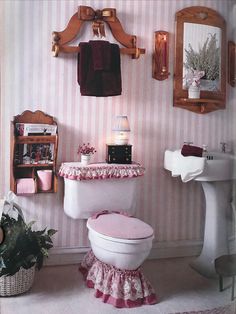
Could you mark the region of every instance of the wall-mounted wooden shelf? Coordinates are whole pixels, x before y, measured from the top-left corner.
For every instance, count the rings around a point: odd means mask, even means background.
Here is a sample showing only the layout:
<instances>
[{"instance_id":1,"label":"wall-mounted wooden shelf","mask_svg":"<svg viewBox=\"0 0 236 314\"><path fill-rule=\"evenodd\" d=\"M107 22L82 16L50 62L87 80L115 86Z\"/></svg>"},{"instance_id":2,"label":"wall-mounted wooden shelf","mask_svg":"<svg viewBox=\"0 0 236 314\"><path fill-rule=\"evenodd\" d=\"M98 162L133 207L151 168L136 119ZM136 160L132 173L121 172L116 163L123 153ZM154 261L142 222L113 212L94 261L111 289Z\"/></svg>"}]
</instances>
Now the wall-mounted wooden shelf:
<instances>
[{"instance_id":1,"label":"wall-mounted wooden shelf","mask_svg":"<svg viewBox=\"0 0 236 314\"><path fill-rule=\"evenodd\" d=\"M182 107L191 111L202 114L211 112L211 111L225 108L224 103L223 101L215 99L211 99L201 98L197 99L185 98L181 98L176 102L177 106L179 104L181 104Z\"/></svg>"},{"instance_id":2,"label":"wall-mounted wooden shelf","mask_svg":"<svg viewBox=\"0 0 236 314\"><path fill-rule=\"evenodd\" d=\"M57 136L53 135L49 136L48 135L42 136L34 136L30 135L32 136L17 136L15 140L16 140L16 144L21 144L26 142L27 140L27 143L55 143L57 140Z\"/></svg>"},{"instance_id":3,"label":"wall-mounted wooden shelf","mask_svg":"<svg viewBox=\"0 0 236 314\"><path fill-rule=\"evenodd\" d=\"M45 168L50 167L53 165L50 163L46 163L48 164L23 164L15 165L15 168Z\"/></svg>"},{"instance_id":4,"label":"wall-mounted wooden shelf","mask_svg":"<svg viewBox=\"0 0 236 314\"><path fill-rule=\"evenodd\" d=\"M35 187L35 193L50 193L57 192L57 180L56 169L57 157L58 143L57 124L53 117L49 116L41 111L37 111L33 112L26 109L21 115L15 116L13 121L11 123L11 140L10 183L10 188L14 193L19 194L17 190L17 179L33 179ZM54 125L56 130L56 135L32 135L26 136L18 135L16 131L16 124L18 123L23 125L26 124L31 124L35 125L40 124ZM23 157L25 150L28 151L28 149L34 145L39 147L43 145L51 151L52 155L51 160L46 159L32 160L29 156L29 162L25 163ZM37 170L51 170L52 172L51 189L46 191L40 190L39 185L39 179L37 175ZM18 154L22 151L22 153Z\"/></svg>"}]
</instances>

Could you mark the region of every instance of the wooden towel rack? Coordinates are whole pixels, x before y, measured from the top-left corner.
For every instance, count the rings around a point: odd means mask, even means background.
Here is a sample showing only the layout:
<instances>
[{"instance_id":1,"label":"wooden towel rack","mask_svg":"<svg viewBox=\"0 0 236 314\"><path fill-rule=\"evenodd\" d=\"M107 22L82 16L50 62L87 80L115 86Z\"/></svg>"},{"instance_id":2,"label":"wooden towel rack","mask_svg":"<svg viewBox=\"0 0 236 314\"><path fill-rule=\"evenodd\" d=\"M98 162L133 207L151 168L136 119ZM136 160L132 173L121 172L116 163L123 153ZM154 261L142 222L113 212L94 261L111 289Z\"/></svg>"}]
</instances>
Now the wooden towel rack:
<instances>
[{"instance_id":1,"label":"wooden towel rack","mask_svg":"<svg viewBox=\"0 0 236 314\"><path fill-rule=\"evenodd\" d=\"M58 56L60 52L69 53L78 53L80 50L79 46L72 46L66 45L71 41L76 38L84 22L88 21L92 21L94 25L92 25L94 34L99 35L105 35L104 26L104 21L108 24L111 31L115 39L119 42L125 47L120 48L121 54L127 54L131 55L133 59L138 59L140 56L140 54L145 54L145 49L136 47L136 36L125 33L121 24L119 20L116 15L116 9L112 8L106 8L102 10L95 10L88 6L79 6L78 12L73 15L70 20L65 30L58 32L54 31L52 34L52 48L53 56L56 57Z\"/></svg>"}]
</instances>

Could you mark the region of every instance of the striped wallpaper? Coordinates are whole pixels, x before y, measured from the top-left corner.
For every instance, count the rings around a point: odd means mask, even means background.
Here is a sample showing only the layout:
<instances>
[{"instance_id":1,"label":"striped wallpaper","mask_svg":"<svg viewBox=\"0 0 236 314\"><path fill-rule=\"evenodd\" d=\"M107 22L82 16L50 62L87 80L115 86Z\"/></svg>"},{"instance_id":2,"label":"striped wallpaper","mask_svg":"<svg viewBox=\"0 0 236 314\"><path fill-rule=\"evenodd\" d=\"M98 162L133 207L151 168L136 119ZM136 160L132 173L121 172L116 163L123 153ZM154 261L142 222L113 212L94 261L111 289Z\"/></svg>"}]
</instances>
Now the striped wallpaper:
<instances>
[{"instance_id":1,"label":"striped wallpaper","mask_svg":"<svg viewBox=\"0 0 236 314\"><path fill-rule=\"evenodd\" d=\"M181 241L197 241L202 239L204 224L204 199L199 183L193 182L184 184L177 178L171 178L170 174L163 169L163 158L165 149L180 148L184 141L193 141L195 145L207 144L210 149L220 149L220 142L224 141L233 144L232 116L236 114L232 88L228 88L227 109L204 115L200 115L177 108L173 108L173 92L174 20L175 12L185 7L196 5L208 6L220 12L228 22L234 1L216 0L109 0L79 1L67 0L49 1L10 0L0 2L1 15L0 20L1 95L1 164L0 191L2 196L9 190L10 150L10 140L9 125L13 117L27 109L34 111L38 109L56 117L59 127L59 140L58 167L61 162L78 160L76 152L79 144L88 141L98 149L93 161L103 161L105 157L105 145L112 137L112 124L115 116L121 114L128 115L131 127L130 142L133 146L133 159L144 164L146 171L142 185L142 192L138 201L137 216L153 226L157 243L166 244ZM70 18L77 11L77 5L91 5L98 10L107 7L115 7L119 18L126 32L137 36L139 47L146 48L146 54L135 60L126 55L122 55L122 78L123 92L121 96L102 98L81 96L77 82L77 59L75 55L61 55L57 58L51 57L51 31L60 31L65 28ZM63 211L63 182L59 179L59 192L54 194L35 195L31 197L18 197L18 202L23 206L27 219L37 220L38 227L47 226L58 229L54 242L56 248L80 248L88 246L85 221L74 221L66 216ZM152 57L154 30L165 30L170 32L170 77L164 81L152 80ZM88 22L83 29L77 42L91 39L91 27ZM233 33L232 24L228 23L229 40ZM107 28L107 38L111 41L115 41Z\"/></svg>"}]
</instances>

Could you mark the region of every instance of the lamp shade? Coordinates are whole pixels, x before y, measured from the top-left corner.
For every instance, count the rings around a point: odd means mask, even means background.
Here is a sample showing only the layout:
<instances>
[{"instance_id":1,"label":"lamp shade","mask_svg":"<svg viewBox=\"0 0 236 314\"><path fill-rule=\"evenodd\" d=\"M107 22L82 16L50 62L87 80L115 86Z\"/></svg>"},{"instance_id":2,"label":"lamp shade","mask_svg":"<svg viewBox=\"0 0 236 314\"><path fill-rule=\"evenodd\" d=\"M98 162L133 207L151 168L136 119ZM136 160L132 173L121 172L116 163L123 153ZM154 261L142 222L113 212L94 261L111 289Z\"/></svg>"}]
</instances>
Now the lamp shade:
<instances>
[{"instance_id":1,"label":"lamp shade","mask_svg":"<svg viewBox=\"0 0 236 314\"><path fill-rule=\"evenodd\" d=\"M116 116L115 124L113 128L113 131L126 132L130 132L130 128L128 118L127 116Z\"/></svg>"},{"instance_id":2,"label":"lamp shade","mask_svg":"<svg viewBox=\"0 0 236 314\"><path fill-rule=\"evenodd\" d=\"M130 128L128 118L127 116L116 116L115 124L113 128L113 131L115 131L115 144L120 145L127 145L128 143L128 132L130 132Z\"/></svg>"}]
</instances>

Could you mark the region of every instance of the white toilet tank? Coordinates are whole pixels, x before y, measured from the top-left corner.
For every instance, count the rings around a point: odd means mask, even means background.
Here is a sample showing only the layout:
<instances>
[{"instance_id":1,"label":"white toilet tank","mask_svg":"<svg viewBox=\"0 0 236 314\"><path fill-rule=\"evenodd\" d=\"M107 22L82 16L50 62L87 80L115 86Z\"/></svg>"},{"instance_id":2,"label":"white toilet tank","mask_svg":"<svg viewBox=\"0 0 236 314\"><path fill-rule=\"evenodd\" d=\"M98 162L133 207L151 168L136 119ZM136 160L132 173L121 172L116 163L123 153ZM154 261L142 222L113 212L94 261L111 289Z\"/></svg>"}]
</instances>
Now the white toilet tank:
<instances>
[{"instance_id":1,"label":"white toilet tank","mask_svg":"<svg viewBox=\"0 0 236 314\"><path fill-rule=\"evenodd\" d=\"M132 215L134 214L136 205L137 195L140 185L141 175L136 177L126 178L112 178L106 179L84 180L75 180L64 177L64 212L70 217L74 219L88 219L93 214L98 211L106 209L113 211L125 211Z\"/></svg>"}]
</instances>

